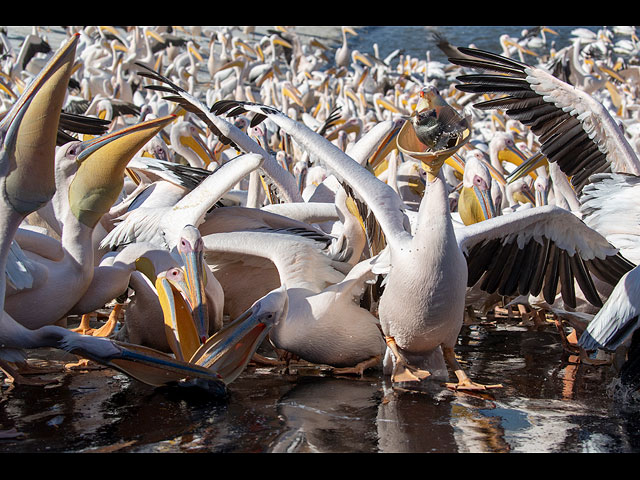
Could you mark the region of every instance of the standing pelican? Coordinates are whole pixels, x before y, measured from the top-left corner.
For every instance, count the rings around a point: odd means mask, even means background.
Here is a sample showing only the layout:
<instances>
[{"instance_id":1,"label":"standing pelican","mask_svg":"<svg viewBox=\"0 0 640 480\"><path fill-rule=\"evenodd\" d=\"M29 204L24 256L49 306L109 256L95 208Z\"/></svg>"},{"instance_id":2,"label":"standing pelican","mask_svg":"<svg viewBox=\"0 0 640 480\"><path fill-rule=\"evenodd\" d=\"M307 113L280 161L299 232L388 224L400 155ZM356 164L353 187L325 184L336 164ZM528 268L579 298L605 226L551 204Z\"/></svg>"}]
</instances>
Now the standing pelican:
<instances>
[{"instance_id":1,"label":"standing pelican","mask_svg":"<svg viewBox=\"0 0 640 480\"><path fill-rule=\"evenodd\" d=\"M556 288L560 287L567 297L571 297L574 276L589 294L594 292L589 271L611 262L626 272L631 267L606 240L585 225L571 213L559 208L543 207L491 219L454 230L449 211L448 189L440 168L445 158L433 162L433 155L421 161L428 172L425 193L419 209L415 231L413 236L402 202L393 189L384 183L337 147L302 124L291 119L272 107L235 101L219 101L211 107L214 114L255 112L258 118L269 118L311 154L319 156L337 175L345 180L369 207L379 222L390 250L390 268L379 307L380 322L392 355L387 357L385 369L395 381L416 381L427 377L444 378L448 376L443 358L455 372L459 382L448 386L461 389L484 389L488 387L471 381L455 359L454 348L463 319L466 284L473 285L483 276L484 289L490 291L499 288L506 291L517 287L530 291L542 288L555 297ZM518 282L519 263L501 261L496 263L497 258L514 260L517 253L535 266L524 270L526 278ZM576 267L570 271L566 266L567 261ZM572 227L567 230L568 221Z\"/></svg>"},{"instance_id":2,"label":"standing pelican","mask_svg":"<svg viewBox=\"0 0 640 480\"><path fill-rule=\"evenodd\" d=\"M336 51L335 58L335 62L336 66L341 67L347 68L351 61L351 52L348 45L347 34L357 36L356 32L353 28L346 26L341 27L342 37L342 44Z\"/></svg>"}]
</instances>

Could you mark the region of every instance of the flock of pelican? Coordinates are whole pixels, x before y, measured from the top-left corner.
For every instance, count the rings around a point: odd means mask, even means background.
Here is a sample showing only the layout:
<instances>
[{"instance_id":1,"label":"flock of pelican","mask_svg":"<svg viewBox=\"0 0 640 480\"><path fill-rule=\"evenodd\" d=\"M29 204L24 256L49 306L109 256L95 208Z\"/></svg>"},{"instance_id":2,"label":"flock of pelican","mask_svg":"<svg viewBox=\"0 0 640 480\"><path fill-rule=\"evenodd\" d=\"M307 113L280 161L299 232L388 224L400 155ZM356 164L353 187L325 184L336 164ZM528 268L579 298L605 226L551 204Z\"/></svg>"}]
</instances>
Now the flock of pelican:
<instances>
[{"instance_id":1,"label":"flock of pelican","mask_svg":"<svg viewBox=\"0 0 640 480\"><path fill-rule=\"evenodd\" d=\"M358 375L376 367L394 383L437 381L456 391L501 388L501 383L484 385L471 380L456 357L455 346L464 322L473 321L498 306L516 306L540 323L554 317L567 347L585 362L602 362L603 353L616 351L626 362L620 372L635 389L633 336L640 311L637 274L639 159L639 67L632 62L639 42L632 28L575 29L570 46L557 50L550 27L533 28L518 39L500 37L501 53L451 45L441 33L432 40L450 60L445 64L394 52L382 59L375 44L369 54L349 48L356 29L342 27L342 44L336 47L299 34L294 27L274 27L263 34L250 27L68 27L64 43L55 51L47 42L47 28L36 28L15 51L3 31L0 82L2 107L0 163L1 201L1 279L0 369L16 383L35 383L28 360L31 349L56 348L111 367L149 385L193 385L219 393L252 362L284 366L293 359L330 367L335 374ZM70 315L83 319L77 329L66 326ZM97 311L111 311L106 322L98 322Z\"/></svg>"}]
</instances>

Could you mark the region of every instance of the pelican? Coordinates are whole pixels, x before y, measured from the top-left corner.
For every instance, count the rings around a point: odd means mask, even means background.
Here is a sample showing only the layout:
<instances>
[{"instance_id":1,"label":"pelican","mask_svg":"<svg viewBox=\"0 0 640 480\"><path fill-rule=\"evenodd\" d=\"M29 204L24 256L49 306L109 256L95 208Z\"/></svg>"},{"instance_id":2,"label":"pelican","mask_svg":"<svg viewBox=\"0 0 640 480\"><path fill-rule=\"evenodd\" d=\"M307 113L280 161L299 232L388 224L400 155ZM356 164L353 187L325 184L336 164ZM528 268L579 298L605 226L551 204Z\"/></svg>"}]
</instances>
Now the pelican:
<instances>
[{"instance_id":1,"label":"pelican","mask_svg":"<svg viewBox=\"0 0 640 480\"><path fill-rule=\"evenodd\" d=\"M179 121L172 125L170 132L171 149L177 154L183 157L188 163L192 167L206 168L213 160L213 156L206 145L203 141L198 127L189 121Z\"/></svg>"},{"instance_id":2,"label":"pelican","mask_svg":"<svg viewBox=\"0 0 640 480\"><path fill-rule=\"evenodd\" d=\"M94 263L93 231L103 214L107 212L122 190L125 167L131 158L149 139L175 119L171 116L145 122L87 141L70 143L59 149L56 155L56 180L57 192L52 201L62 228L61 246L63 256L53 259L40 256L35 251L31 260L35 264L34 283L32 288L21 290L7 297L4 308L18 321L31 329L53 323L66 315L69 309L75 305L90 283L93 275ZM60 285L65 285L67 294L61 295ZM33 315L33 311L38 311L38 315Z\"/></svg>"},{"instance_id":3,"label":"pelican","mask_svg":"<svg viewBox=\"0 0 640 480\"><path fill-rule=\"evenodd\" d=\"M316 242L298 237L276 233L252 232L231 232L205 235L204 240L207 262L215 266L217 262L244 261L250 263L253 275L261 276L255 271L264 267L255 258L261 259L268 265L275 264L281 285L286 288L288 299L288 314L271 330L270 339L275 347L294 354L309 362L328 365L339 368L339 373L356 372L361 374L364 369L380 363L385 349L385 344L375 317L357 304L367 281L376 278L372 271L374 260L366 260L354 266L346 277L333 267L329 258L318 249ZM249 292L255 294L255 288Z\"/></svg>"},{"instance_id":4,"label":"pelican","mask_svg":"<svg viewBox=\"0 0 640 480\"><path fill-rule=\"evenodd\" d=\"M101 242L102 247L114 247L134 241L147 241L164 248L172 249L177 246L179 233L187 225L199 226L203 221L208 210L230 189L243 178L262 164L262 157L257 154L244 154L225 164L214 172L196 187L172 205L147 207L143 205L126 213L120 218L120 222Z\"/></svg>"},{"instance_id":5,"label":"pelican","mask_svg":"<svg viewBox=\"0 0 640 480\"><path fill-rule=\"evenodd\" d=\"M472 286L483 276L484 289L488 291L509 291L519 286L512 262L488 262L519 252L536 265L530 249L551 253L549 267L546 261L532 269L525 269L526 277L519 282L522 289L537 292L539 288L554 296L558 285L571 298L574 275L584 289L593 294L589 267L599 275L597 268L610 261L625 271L631 267L606 240L566 210L547 206L498 217L454 230L449 211L448 190L439 165L422 161L428 170L426 192L420 205L414 236L401 201L395 191L330 142L271 107L244 102L220 101L210 109L214 114L254 112L260 118L269 118L312 154L317 155L353 188L354 192L369 206L384 233L390 256L390 268L379 306L380 322L389 347L385 368L395 381L414 381L431 376L438 378L447 378L445 358L455 371L459 383L448 386L463 389L487 388L471 381L455 359L453 348L462 323L467 279ZM569 261L576 265L575 271L560 266ZM498 270L486 274L488 265L498 264ZM481 268L474 262L484 259ZM594 302L600 301L596 293L592 298ZM568 232L565 222L572 222Z\"/></svg>"},{"instance_id":6,"label":"pelican","mask_svg":"<svg viewBox=\"0 0 640 480\"><path fill-rule=\"evenodd\" d=\"M351 54L350 50L348 46L347 34L357 36L356 31L350 27L344 26L341 28L342 34L342 44L336 51L335 58L335 62L336 66L345 68L348 67L351 61Z\"/></svg>"}]
</instances>

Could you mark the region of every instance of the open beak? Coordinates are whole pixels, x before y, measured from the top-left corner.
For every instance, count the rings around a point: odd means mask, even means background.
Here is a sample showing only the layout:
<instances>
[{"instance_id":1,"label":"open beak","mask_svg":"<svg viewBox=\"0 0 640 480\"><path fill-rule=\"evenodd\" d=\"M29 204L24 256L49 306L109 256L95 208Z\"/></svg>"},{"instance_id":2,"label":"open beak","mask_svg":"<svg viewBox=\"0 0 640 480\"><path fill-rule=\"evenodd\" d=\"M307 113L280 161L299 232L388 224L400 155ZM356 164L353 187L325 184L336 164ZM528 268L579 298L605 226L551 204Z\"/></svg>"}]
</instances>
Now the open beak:
<instances>
[{"instance_id":1,"label":"open beak","mask_svg":"<svg viewBox=\"0 0 640 480\"><path fill-rule=\"evenodd\" d=\"M288 310L288 295L285 287L281 286L256 302L254 305L233 321L209 338L192 357L190 362L217 372L227 385L237 378L247 365L255 352L279 318L286 317Z\"/></svg>"},{"instance_id":2,"label":"open beak","mask_svg":"<svg viewBox=\"0 0 640 480\"><path fill-rule=\"evenodd\" d=\"M69 202L72 211L81 222L88 226L93 227L110 208L117 199L123 187L125 170L128 163L141 148L154 136L175 119L174 115L146 121L81 143L75 160L80 164L69 188Z\"/></svg>"},{"instance_id":3,"label":"open beak","mask_svg":"<svg viewBox=\"0 0 640 480\"><path fill-rule=\"evenodd\" d=\"M164 315L165 331L169 345L178 360L185 361L191 358L201 344L197 330L192 318L191 309L180 291L181 289L177 288L173 280L167 277L173 273L169 271L158 275L155 284L160 304ZM179 268L171 270L178 270L182 273Z\"/></svg>"},{"instance_id":4,"label":"open beak","mask_svg":"<svg viewBox=\"0 0 640 480\"><path fill-rule=\"evenodd\" d=\"M4 135L2 148L0 154L2 169L8 167L5 183L5 193L13 208L18 212L26 215L36 210L49 201L55 192L54 165L55 152L60 116L73 66L79 35L74 35L60 48L43 69L20 96L0 122L0 130Z\"/></svg>"}]
</instances>

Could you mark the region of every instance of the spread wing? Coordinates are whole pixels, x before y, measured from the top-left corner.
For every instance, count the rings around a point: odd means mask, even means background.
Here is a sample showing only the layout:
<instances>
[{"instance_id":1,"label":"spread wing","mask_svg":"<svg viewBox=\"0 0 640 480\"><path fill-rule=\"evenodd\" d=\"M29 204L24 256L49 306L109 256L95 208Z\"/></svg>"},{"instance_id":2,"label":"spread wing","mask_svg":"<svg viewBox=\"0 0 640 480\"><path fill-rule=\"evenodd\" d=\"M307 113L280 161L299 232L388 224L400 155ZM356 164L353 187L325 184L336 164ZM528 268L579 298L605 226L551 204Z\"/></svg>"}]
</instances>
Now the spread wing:
<instances>
[{"instance_id":1,"label":"spread wing","mask_svg":"<svg viewBox=\"0 0 640 480\"><path fill-rule=\"evenodd\" d=\"M621 277L636 266L621 255L602 235L590 228L571 212L553 205L529 209L497 217L457 229L456 234L460 246L468 261L468 287L480 282L481 289L490 293L497 292L502 295L538 295L541 291L547 303L553 304L559 287L566 305L576 307L574 281L578 284L588 301L596 306L602 306L602 302L593 282L592 275L611 285L616 285Z\"/></svg>"},{"instance_id":2,"label":"spread wing","mask_svg":"<svg viewBox=\"0 0 640 480\"><path fill-rule=\"evenodd\" d=\"M493 99L473 105L480 109L503 109L508 116L529 126L541 144L541 150L550 161L556 162L568 177L578 193L587 182L590 175L611 170L640 174L640 163L615 121L604 106L588 94L560 80L544 70L487 51L459 47L460 52L475 59L457 58L448 58L451 63L492 73L463 75L458 77L462 84L456 85L457 89L466 92L496 95Z\"/></svg>"}]
</instances>

